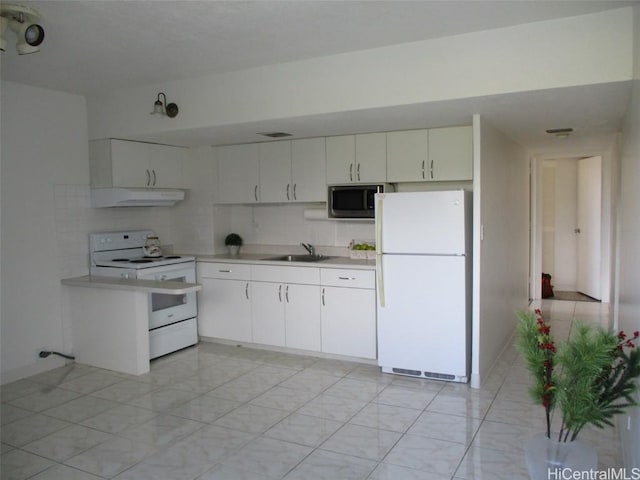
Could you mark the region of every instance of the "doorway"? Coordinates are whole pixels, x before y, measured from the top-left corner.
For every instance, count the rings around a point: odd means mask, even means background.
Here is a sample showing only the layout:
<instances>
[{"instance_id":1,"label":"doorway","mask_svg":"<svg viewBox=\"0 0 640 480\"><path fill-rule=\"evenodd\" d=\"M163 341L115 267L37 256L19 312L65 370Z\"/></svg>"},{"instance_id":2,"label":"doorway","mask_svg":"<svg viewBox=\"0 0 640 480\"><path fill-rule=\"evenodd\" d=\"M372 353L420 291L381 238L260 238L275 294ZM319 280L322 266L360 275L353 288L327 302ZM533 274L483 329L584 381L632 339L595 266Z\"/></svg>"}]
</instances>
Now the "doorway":
<instances>
[{"instance_id":1,"label":"doorway","mask_svg":"<svg viewBox=\"0 0 640 480\"><path fill-rule=\"evenodd\" d=\"M608 257L603 240L603 220L606 216L603 207L603 160L601 156L589 157L570 157L537 159L533 161L532 208L532 298L542 298L541 278L543 274L550 274L555 299L608 301L608 262L603 262L603 256Z\"/></svg>"}]
</instances>

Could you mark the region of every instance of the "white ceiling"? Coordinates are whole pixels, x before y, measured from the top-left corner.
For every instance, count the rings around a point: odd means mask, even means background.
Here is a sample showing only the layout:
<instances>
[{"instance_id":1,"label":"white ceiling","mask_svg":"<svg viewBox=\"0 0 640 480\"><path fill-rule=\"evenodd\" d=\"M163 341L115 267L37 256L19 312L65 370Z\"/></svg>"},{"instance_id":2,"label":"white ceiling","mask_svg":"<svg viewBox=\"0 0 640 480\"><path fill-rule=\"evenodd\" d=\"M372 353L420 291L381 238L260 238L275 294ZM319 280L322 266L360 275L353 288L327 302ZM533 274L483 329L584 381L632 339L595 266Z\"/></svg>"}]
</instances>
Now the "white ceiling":
<instances>
[{"instance_id":1,"label":"white ceiling","mask_svg":"<svg viewBox=\"0 0 640 480\"><path fill-rule=\"evenodd\" d=\"M69 0L23 1L19 4L35 7L41 12L45 40L38 54L18 56L13 47L13 33L6 32L7 50L2 53L1 70L2 79L78 94L88 94L320 56L588 13L627 6L640 0L474 1L251 1ZM601 86L598 96L587 88L492 97L472 101L422 105L342 116L293 119L300 136L419 127L436 120L463 118L467 124L470 113L479 112L522 143L539 151L546 149L593 149L617 130L628 99L628 85ZM185 144L247 142L249 132L284 129L291 129L291 125L247 125L174 134L173 142ZM541 132L544 128L576 127L576 135L556 147Z\"/></svg>"}]
</instances>

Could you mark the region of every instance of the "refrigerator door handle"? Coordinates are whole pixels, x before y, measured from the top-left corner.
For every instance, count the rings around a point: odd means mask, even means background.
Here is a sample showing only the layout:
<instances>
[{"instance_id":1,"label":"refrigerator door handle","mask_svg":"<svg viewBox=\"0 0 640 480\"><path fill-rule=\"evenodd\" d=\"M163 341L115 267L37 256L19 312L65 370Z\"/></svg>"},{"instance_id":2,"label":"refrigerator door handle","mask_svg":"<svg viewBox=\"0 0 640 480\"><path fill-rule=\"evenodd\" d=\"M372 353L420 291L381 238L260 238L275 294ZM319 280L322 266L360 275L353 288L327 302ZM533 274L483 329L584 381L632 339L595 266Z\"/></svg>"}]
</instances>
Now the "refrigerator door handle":
<instances>
[{"instance_id":1,"label":"refrigerator door handle","mask_svg":"<svg viewBox=\"0 0 640 480\"><path fill-rule=\"evenodd\" d=\"M379 306L384 308L385 304L383 269L382 229L383 219L383 194L376 194L376 221L375 225L376 231L376 271Z\"/></svg>"}]
</instances>

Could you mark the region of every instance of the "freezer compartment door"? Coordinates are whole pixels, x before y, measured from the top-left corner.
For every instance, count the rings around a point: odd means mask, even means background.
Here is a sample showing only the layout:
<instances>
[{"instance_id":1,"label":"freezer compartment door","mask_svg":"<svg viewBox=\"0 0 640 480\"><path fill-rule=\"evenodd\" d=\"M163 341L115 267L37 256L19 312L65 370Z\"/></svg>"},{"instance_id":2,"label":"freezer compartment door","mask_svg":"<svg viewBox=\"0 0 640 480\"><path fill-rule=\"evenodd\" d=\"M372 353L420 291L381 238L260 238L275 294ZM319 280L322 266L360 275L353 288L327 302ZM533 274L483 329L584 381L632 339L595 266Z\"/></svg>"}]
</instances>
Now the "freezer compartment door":
<instances>
[{"instance_id":1,"label":"freezer compartment door","mask_svg":"<svg viewBox=\"0 0 640 480\"><path fill-rule=\"evenodd\" d=\"M465 272L465 257L382 255L384 278L385 306L378 305L377 317L378 335L378 364L388 372L463 382L468 380L470 362L469 349L470 321Z\"/></svg>"},{"instance_id":2,"label":"freezer compartment door","mask_svg":"<svg viewBox=\"0 0 640 480\"><path fill-rule=\"evenodd\" d=\"M465 192L461 190L454 191L404 192L384 194L377 203L376 221L381 253L465 255L466 223Z\"/></svg>"}]
</instances>

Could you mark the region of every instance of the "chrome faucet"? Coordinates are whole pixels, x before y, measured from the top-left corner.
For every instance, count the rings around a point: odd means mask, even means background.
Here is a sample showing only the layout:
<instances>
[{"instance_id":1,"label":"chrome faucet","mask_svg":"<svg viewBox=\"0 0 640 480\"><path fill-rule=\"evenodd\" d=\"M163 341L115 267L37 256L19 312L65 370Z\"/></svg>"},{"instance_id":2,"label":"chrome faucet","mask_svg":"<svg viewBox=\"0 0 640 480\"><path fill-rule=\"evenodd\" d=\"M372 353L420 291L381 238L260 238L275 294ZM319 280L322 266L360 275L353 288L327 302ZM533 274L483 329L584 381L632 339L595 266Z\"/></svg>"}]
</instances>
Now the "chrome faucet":
<instances>
[{"instance_id":1,"label":"chrome faucet","mask_svg":"<svg viewBox=\"0 0 640 480\"><path fill-rule=\"evenodd\" d=\"M315 256L315 248L313 245L301 242L300 245L304 247L310 255Z\"/></svg>"}]
</instances>

